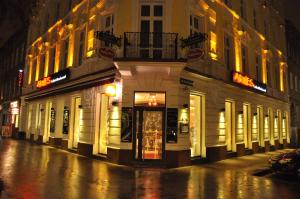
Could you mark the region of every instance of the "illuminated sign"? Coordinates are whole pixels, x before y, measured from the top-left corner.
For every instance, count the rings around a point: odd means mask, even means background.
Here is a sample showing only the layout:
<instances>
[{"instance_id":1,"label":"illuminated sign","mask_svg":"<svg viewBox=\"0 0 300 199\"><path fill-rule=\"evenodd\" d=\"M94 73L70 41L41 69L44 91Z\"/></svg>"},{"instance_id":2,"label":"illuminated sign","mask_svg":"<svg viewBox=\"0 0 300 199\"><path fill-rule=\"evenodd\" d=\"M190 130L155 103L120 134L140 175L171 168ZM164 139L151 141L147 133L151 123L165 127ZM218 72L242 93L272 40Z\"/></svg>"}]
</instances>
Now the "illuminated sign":
<instances>
[{"instance_id":1,"label":"illuminated sign","mask_svg":"<svg viewBox=\"0 0 300 199\"><path fill-rule=\"evenodd\" d=\"M69 69L65 69L65 70L53 74L48 76L41 79L36 82L36 87L39 88L44 88L53 84L55 84L63 81L69 79L70 75L70 71Z\"/></svg>"},{"instance_id":2,"label":"illuminated sign","mask_svg":"<svg viewBox=\"0 0 300 199\"><path fill-rule=\"evenodd\" d=\"M14 101L10 103L11 114L15 115L19 114L19 105L18 101Z\"/></svg>"},{"instance_id":3,"label":"illuminated sign","mask_svg":"<svg viewBox=\"0 0 300 199\"><path fill-rule=\"evenodd\" d=\"M264 84L253 79L249 77L248 76L235 71L233 71L232 77L232 81L235 83L251 88L265 93L267 90L266 84Z\"/></svg>"}]
</instances>

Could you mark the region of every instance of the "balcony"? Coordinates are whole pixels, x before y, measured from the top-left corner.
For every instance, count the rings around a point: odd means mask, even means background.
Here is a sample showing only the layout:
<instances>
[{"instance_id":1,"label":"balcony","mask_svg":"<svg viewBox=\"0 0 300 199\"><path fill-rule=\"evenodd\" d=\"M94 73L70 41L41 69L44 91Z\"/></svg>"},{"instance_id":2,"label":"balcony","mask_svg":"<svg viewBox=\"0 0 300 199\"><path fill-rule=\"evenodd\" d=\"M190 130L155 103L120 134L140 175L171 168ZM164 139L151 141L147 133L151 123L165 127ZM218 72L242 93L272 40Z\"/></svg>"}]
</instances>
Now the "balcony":
<instances>
[{"instance_id":1,"label":"balcony","mask_svg":"<svg viewBox=\"0 0 300 199\"><path fill-rule=\"evenodd\" d=\"M156 61L173 61L178 59L178 33L160 33L138 32L125 32L124 35L123 58L120 59L131 60Z\"/></svg>"}]
</instances>

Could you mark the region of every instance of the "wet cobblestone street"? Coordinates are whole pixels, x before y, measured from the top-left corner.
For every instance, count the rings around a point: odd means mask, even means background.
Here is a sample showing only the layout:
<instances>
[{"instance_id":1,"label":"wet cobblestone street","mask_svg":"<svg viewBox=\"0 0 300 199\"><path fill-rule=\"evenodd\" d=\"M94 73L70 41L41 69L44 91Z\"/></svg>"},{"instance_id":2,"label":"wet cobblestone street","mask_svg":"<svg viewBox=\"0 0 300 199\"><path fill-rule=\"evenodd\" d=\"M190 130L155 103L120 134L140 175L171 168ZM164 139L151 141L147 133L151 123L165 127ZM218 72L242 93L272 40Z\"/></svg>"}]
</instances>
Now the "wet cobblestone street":
<instances>
[{"instance_id":1,"label":"wet cobblestone street","mask_svg":"<svg viewBox=\"0 0 300 199\"><path fill-rule=\"evenodd\" d=\"M300 192L300 183L296 181L283 181L273 178L252 176L255 171L268 167L266 163L268 155L260 154L231 159L211 164L205 164L175 169L161 169L133 168L115 165L101 161L84 157L47 146L41 146L24 141L18 141L5 139L0 142L0 177L4 182L4 189L0 196L1 199L91 199L101 198L116 199L118 198L123 199L141 198L146 199L179 199L190 198L188 199L201 198L209 199L218 198L252 198L262 199L267 198L287 198L285 199L299 198Z\"/></svg>"}]
</instances>

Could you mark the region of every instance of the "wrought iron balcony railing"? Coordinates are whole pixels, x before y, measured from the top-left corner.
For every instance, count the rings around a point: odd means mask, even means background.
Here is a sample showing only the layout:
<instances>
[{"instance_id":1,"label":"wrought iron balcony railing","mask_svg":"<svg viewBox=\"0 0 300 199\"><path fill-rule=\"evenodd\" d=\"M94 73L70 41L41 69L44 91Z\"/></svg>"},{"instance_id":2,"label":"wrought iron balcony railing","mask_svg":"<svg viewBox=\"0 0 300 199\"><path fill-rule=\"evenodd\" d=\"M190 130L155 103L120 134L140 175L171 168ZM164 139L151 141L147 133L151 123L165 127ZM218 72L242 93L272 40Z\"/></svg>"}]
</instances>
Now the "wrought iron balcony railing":
<instances>
[{"instance_id":1,"label":"wrought iron balcony railing","mask_svg":"<svg viewBox=\"0 0 300 199\"><path fill-rule=\"evenodd\" d=\"M139 32L124 32L124 45L123 58L128 59L154 60L174 60L178 58L178 33L161 33Z\"/></svg>"}]
</instances>

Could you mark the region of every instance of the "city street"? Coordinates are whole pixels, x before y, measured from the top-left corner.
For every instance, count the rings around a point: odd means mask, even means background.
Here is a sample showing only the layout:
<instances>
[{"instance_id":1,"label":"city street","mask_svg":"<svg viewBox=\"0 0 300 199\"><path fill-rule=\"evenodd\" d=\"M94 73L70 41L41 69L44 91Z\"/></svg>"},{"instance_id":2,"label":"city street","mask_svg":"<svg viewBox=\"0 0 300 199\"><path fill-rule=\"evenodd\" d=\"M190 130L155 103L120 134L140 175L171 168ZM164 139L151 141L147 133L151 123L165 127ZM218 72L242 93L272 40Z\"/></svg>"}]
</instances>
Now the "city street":
<instances>
[{"instance_id":1,"label":"city street","mask_svg":"<svg viewBox=\"0 0 300 199\"><path fill-rule=\"evenodd\" d=\"M199 165L175 169L162 169L134 168L119 166L97 160L84 157L47 146L41 146L24 141L18 141L5 139L0 142L0 177L4 182L4 189L0 196L1 199L55 199L63 198L70 199L89 199L104 198L113 199L120 198L129 199L136 198L151 199L168 198L172 199L197 198L204 198L208 199L219 198L229 199L234 198L264 199L265 198L286 198L288 199L299 198L300 188L300 183L296 181L282 180L271 175L259 177L252 175L267 168L266 160L270 154L258 154L225 160L216 163Z\"/></svg>"}]
</instances>

